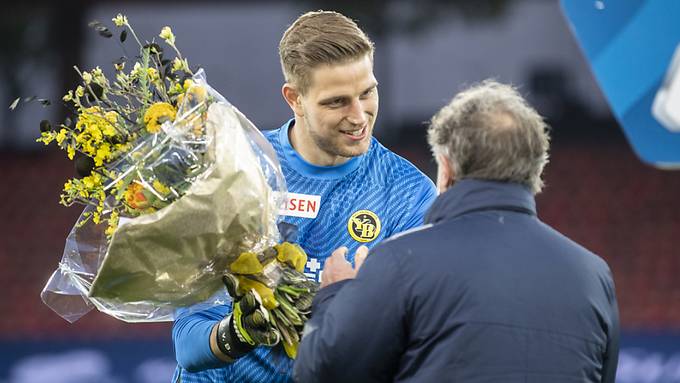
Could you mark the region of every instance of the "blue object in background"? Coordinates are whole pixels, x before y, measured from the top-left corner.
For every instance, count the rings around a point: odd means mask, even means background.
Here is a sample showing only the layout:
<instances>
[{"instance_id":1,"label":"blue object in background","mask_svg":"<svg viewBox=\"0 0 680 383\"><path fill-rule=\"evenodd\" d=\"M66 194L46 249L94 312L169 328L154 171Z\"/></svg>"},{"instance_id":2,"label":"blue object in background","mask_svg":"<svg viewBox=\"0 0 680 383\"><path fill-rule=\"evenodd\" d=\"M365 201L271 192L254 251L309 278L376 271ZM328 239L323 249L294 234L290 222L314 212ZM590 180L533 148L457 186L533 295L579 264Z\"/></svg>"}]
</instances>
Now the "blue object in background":
<instances>
[{"instance_id":1,"label":"blue object in background","mask_svg":"<svg viewBox=\"0 0 680 383\"><path fill-rule=\"evenodd\" d=\"M680 334L665 332L623 332L621 338L619 361L616 380L617 383L680 383Z\"/></svg>"},{"instance_id":2,"label":"blue object in background","mask_svg":"<svg viewBox=\"0 0 680 383\"><path fill-rule=\"evenodd\" d=\"M176 365L172 344L169 338L164 340L143 340L57 341L52 340L36 341L0 341L0 383L39 383L43 382L58 383L170 383Z\"/></svg>"},{"instance_id":3,"label":"blue object in background","mask_svg":"<svg viewBox=\"0 0 680 383\"><path fill-rule=\"evenodd\" d=\"M176 365L172 345L169 339L161 340L120 341L110 340L86 341L0 341L0 383L170 383L173 371ZM616 383L680 383L680 333L661 332L655 333L648 332L642 333L623 331L621 335L621 346Z\"/></svg>"},{"instance_id":4,"label":"blue object in background","mask_svg":"<svg viewBox=\"0 0 680 383\"><path fill-rule=\"evenodd\" d=\"M625 134L639 158L646 163L662 168L680 168L680 0L604 0L600 1L586 0L561 0L562 10L591 67L594 74Z\"/></svg>"}]
</instances>

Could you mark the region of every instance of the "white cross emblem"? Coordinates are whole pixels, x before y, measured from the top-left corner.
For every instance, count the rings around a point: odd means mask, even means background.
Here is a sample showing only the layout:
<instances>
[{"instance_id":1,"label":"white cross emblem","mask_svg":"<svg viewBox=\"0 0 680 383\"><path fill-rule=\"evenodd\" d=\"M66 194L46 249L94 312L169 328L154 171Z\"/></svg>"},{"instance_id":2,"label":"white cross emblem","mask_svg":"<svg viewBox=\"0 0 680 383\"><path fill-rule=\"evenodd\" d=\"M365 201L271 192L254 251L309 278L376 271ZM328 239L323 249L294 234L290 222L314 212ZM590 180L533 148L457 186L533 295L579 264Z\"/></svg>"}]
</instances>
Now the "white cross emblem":
<instances>
[{"instance_id":1,"label":"white cross emblem","mask_svg":"<svg viewBox=\"0 0 680 383\"><path fill-rule=\"evenodd\" d=\"M321 268L321 263L318 262L317 259L313 258L306 263L306 267L312 272L314 273Z\"/></svg>"}]
</instances>

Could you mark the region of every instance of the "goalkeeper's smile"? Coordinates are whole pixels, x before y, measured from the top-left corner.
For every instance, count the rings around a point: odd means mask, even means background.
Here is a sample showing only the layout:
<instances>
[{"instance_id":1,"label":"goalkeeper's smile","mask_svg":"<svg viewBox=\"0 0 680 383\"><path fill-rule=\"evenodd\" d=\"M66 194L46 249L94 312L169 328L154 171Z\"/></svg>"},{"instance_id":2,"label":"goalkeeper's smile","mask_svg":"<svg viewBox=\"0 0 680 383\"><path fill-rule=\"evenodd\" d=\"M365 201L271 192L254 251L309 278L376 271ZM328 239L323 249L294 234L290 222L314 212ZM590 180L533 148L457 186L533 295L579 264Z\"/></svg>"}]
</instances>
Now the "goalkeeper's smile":
<instances>
[{"instance_id":1,"label":"goalkeeper's smile","mask_svg":"<svg viewBox=\"0 0 680 383\"><path fill-rule=\"evenodd\" d=\"M373 74L373 62L369 54L348 63L329 66L321 66L311 71L311 83L304 93L293 85L288 84L283 87L284 95L296 114L296 121L290 132L290 139L294 147L307 161L316 165L327 166L342 164L351 158L364 154L369 148L375 121L378 111L378 99L377 82Z\"/></svg>"}]
</instances>

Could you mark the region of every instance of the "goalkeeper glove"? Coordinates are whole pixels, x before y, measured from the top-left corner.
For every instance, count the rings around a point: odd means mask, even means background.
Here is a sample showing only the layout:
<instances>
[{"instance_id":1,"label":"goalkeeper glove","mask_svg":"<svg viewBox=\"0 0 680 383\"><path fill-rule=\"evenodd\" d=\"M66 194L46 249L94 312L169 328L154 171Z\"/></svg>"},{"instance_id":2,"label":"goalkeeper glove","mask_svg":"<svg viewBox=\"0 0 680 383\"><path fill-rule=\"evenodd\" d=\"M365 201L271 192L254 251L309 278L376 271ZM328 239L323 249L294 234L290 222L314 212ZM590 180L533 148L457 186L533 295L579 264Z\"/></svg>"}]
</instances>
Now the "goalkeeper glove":
<instances>
[{"instance_id":1,"label":"goalkeeper glove","mask_svg":"<svg viewBox=\"0 0 680 383\"><path fill-rule=\"evenodd\" d=\"M223 280L229 293L234 299L233 312L218 323L216 334L216 343L221 352L233 360L238 359L260 345L272 346L278 344L281 335L271 322L269 311L265 308L259 295L254 288L242 295L238 293L239 280L231 275L224 275Z\"/></svg>"}]
</instances>

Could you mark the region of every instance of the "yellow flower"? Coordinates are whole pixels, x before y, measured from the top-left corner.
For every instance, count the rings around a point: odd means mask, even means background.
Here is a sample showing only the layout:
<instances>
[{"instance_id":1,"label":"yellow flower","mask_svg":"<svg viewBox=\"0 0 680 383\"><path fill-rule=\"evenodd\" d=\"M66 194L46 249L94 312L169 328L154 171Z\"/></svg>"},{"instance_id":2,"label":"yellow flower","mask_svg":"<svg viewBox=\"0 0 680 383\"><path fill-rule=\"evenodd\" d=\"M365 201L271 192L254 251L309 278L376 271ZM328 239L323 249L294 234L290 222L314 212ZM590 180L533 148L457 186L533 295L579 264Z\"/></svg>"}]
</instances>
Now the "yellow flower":
<instances>
[{"instance_id":1,"label":"yellow flower","mask_svg":"<svg viewBox=\"0 0 680 383\"><path fill-rule=\"evenodd\" d=\"M172 83L168 90L168 94L170 95L182 93L183 91L183 87L178 83Z\"/></svg>"},{"instance_id":2,"label":"yellow flower","mask_svg":"<svg viewBox=\"0 0 680 383\"><path fill-rule=\"evenodd\" d=\"M106 124L102 130L103 134L107 137L111 137L115 136L117 132L116 131L114 127L110 124Z\"/></svg>"},{"instance_id":3,"label":"yellow flower","mask_svg":"<svg viewBox=\"0 0 680 383\"><path fill-rule=\"evenodd\" d=\"M91 136L88 132L83 132L77 136L76 137L76 143L80 145L82 150L88 155L92 155L95 150L93 144L94 141Z\"/></svg>"},{"instance_id":4,"label":"yellow flower","mask_svg":"<svg viewBox=\"0 0 680 383\"><path fill-rule=\"evenodd\" d=\"M88 84L92 81L93 77L90 73L85 71L85 72L82 73L82 77L85 83Z\"/></svg>"},{"instance_id":5,"label":"yellow flower","mask_svg":"<svg viewBox=\"0 0 680 383\"><path fill-rule=\"evenodd\" d=\"M67 94L62 97L62 100L65 102L71 101L73 98L73 91L69 90Z\"/></svg>"},{"instance_id":6,"label":"yellow flower","mask_svg":"<svg viewBox=\"0 0 680 383\"><path fill-rule=\"evenodd\" d=\"M87 114L95 116L100 116L103 114L102 109L98 106L91 106L93 107L85 108L82 110L83 114Z\"/></svg>"},{"instance_id":7,"label":"yellow flower","mask_svg":"<svg viewBox=\"0 0 680 383\"><path fill-rule=\"evenodd\" d=\"M175 108L170 104L163 102L157 102L149 107L145 113L143 119L146 129L150 133L159 133L162 123L166 121L174 121L176 114Z\"/></svg>"},{"instance_id":8,"label":"yellow flower","mask_svg":"<svg viewBox=\"0 0 680 383\"><path fill-rule=\"evenodd\" d=\"M113 210L115 211L112 211L110 217L109 216L108 226L105 232L105 233L108 237L112 236L117 228L119 220L119 214L117 210Z\"/></svg>"},{"instance_id":9,"label":"yellow flower","mask_svg":"<svg viewBox=\"0 0 680 383\"><path fill-rule=\"evenodd\" d=\"M105 137L113 137L118 133L115 126L118 122L118 114L114 111L110 111L104 112L98 105L93 107L82 109L79 115L76 125L76 130L81 132L75 136L76 142L81 145L82 151L94 157L96 153L95 147L101 145ZM100 156L101 160L107 159Z\"/></svg>"},{"instance_id":10,"label":"yellow flower","mask_svg":"<svg viewBox=\"0 0 680 383\"><path fill-rule=\"evenodd\" d=\"M125 66L125 62L120 62L118 63L114 63L114 67L117 71L121 71L123 70Z\"/></svg>"},{"instance_id":11,"label":"yellow flower","mask_svg":"<svg viewBox=\"0 0 680 383\"><path fill-rule=\"evenodd\" d=\"M106 84L106 80L105 76L103 72L99 66L96 66L91 72L91 74L95 82L101 85Z\"/></svg>"},{"instance_id":12,"label":"yellow flower","mask_svg":"<svg viewBox=\"0 0 680 383\"><path fill-rule=\"evenodd\" d=\"M64 185L64 191L68 192L74 188L72 180L68 180Z\"/></svg>"},{"instance_id":13,"label":"yellow flower","mask_svg":"<svg viewBox=\"0 0 680 383\"><path fill-rule=\"evenodd\" d=\"M180 70L184 68L184 64L182 60L180 58L176 57L175 57L174 61L173 59L172 71L175 72Z\"/></svg>"},{"instance_id":14,"label":"yellow flower","mask_svg":"<svg viewBox=\"0 0 680 383\"><path fill-rule=\"evenodd\" d=\"M96 155L94 158L95 164L95 166L102 166L104 161L111 157L110 145L107 143L103 143L98 147Z\"/></svg>"},{"instance_id":15,"label":"yellow flower","mask_svg":"<svg viewBox=\"0 0 680 383\"><path fill-rule=\"evenodd\" d=\"M122 13L118 13L112 20L117 27L121 27L128 24L128 20L126 16L121 14Z\"/></svg>"},{"instance_id":16,"label":"yellow flower","mask_svg":"<svg viewBox=\"0 0 680 383\"><path fill-rule=\"evenodd\" d=\"M189 65L187 59L181 59L177 57L173 60L172 71L175 72L182 70L189 72Z\"/></svg>"},{"instance_id":17,"label":"yellow flower","mask_svg":"<svg viewBox=\"0 0 680 383\"><path fill-rule=\"evenodd\" d=\"M207 96L207 92L205 88L201 86L194 86L187 92L187 96L197 102L204 101Z\"/></svg>"},{"instance_id":18,"label":"yellow flower","mask_svg":"<svg viewBox=\"0 0 680 383\"><path fill-rule=\"evenodd\" d=\"M153 82L159 79L158 71L154 68L147 68L147 73L150 81Z\"/></svg>"},{"instance_id":19,"label":"yellow flower","mask_svg":"<svg viewBox=\"0 0 680 383\"><path fill-rule=\"evenodd\" d=\"M177 106L181 105L185 101L190 102L192 106L204 101L206 99L207 95L206 89L204 87L193 85L183 94L178 95L177 100Z\"/></svg>"},{"instance_id":20,"label":"yellow flower","mask_svg":"<svg viewBox=\"0 0 680 383\"><path fill-rule=\"evenodd\" d=\"M99 130L99 126L96 122L89 124L86 128L86 133L90 134L90 138L94 143L98 143L102 140L103 136L103 135L100 129Z\"/></svg>"},{"instance_id":21,"label":"yellow flower","mask_svg":"<svg viewBox=\"0 0 680 383\"><path fill-rule=\"evenodd\" d=\"M97 173L93 173L89 176L87 176L82 179L83 184L84 184L87 189L92 189L96 187L97 186L101 186L101 176Z\"/></svg>"},{"instance_id":22,"label":"yellow flower","mask_svg":"<svg viewBox=\"0 0 680 383\"><path fill-rule=\"evenodd\" d=\"M69 159L72 160L74 159L75 153L75 148L71 145L70 144L67 148L67 154Z\"/></svg>"},{"instance_id":23,"label":"yellow flower","mask_svg":"<svg viewBox=\"0 0 680 383\"><path fill-rule=\"evenodd\" d=\"M136 61L130 73L130 77L134 77L132 78L138 77L140 72L142 69L142 67L140 63Z\"/></svg>"},{"instance_id":24,"label":"yellow flower","mask_svg":"<svg viewBox=\"0 0 680 383\"><path fill-rule=\"evenodd\" d=\"M175 37L170 27L168 26L164 26L166 27L163 27L159 36L160 37L166 41L169 45L174 45L175 39Z\"/></svg>"},{"instance_id":25,"label":"yellow flower","mask_svg":"<svg viewBox=\"0 0 680 383\"><path fill-rule=\"evenodd\" d=\"M163 195L167 195L171 192L169 188L158 180L154 180L152 185L155 190Z\"/></svg>"},{"instance_id":26,"label":"yellow flower","mask_svg":"<svg viewBox=\"0 0 680 383\"><path fill-rule=\"evenodd\" d=\"M41 137L36 140L36 142L42 142L46 145L47 145L52 142L55 138L57 133L49 131L51 132L43 132L41 133Z\"/></svg>"},{"instance_id":27,"label":"yellow flower","mask_svg":"<svg viewBox=\"0 0 680 383\"><path fill-rule=\"evenodd\" d=\"M194 84L193 80L189 79L186 79L183 84L183 87L185 91L189 89L190 87L194 85Z\"/></svg>"},{"instance_id":28,"label":"yellow flower","mask_svg":"<svg viewBox=\"0 0 680 383\"><path fill-rule=\"evenodd\" d=\"M117 222L115 223L112 222L110 218L109 220L109 224L106 230L105 229L105 233L107 237L111 237L114 233L117 228Z\"/></svg>"},{"instance_id":29,"label":"yellow flower","mask_svg":"<svg viewBox=\"0 0 680 383\"><path fill-rule=\"evenodd\" d=\"M123 180L119 180L113 187L111 190L112 192L112 194L116 194L117 192L121 190L124 184ZM112 176L114 176L113 174Z\"/></svg>"},{"instance_id":30,"label":"yellow flower","mask_svg":"<svg viewBox=\"0 0 680 383\"><path fill-rule=\"evenodd\" d=\"M57 144L61 145L62 143L66 138L66 136L68 132L66 129L62 128L56 136L55 138L57 142Z\"/></svg>"},{"instance_id":31,"label":"yellow flower","mask_svg":"<svg viewBox=\"0 0 680 383\"><path fill-rule=\"evenodd\" d=\"M107 111L105 115L106 120L107 120L112 123L113 123L117 122L118 118L118 113L114 111Z\"/></svg>"},{"instance_id":32,"label":"yellow flower","mask_svg":"<svg viewBox=\"0 0 680 383\"><path fill-rule=\"evenodd\" d=\"M94 157L95 165L96 166L102 166L103 164L103 157L100 157L98 152L98 154Z\"/></svg>"},{"instance_id":33,"label":"yellow flower","mask_svg":"<svg viewBox=\"0 0 680 383\"><path fill-rule=\"evenodd\" d=\"M84 93L84 89L83 87L79 85L76 89L76 91L75 93L77 97L83 97Z\"/></svg>"},{"instance_id":34,"label":"yellow flower","mask_svg":"<svg viewBox=\"0 0 680 383\"><path fill-rule=\"evenodd\" d=\"M116 144L114 145L115 151L120 152L127 152L131 149L132 145L131 143L127 143L125 144Z\"/></svg>"}]
</instances>

